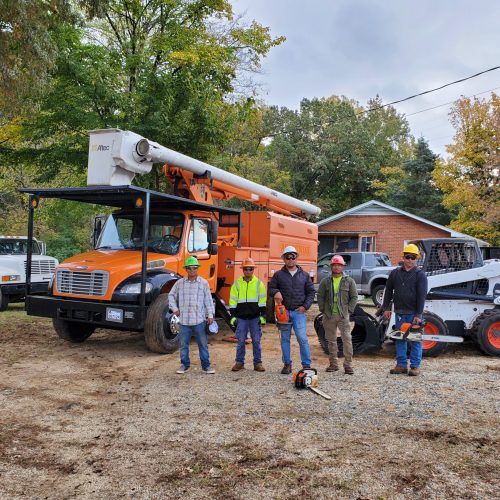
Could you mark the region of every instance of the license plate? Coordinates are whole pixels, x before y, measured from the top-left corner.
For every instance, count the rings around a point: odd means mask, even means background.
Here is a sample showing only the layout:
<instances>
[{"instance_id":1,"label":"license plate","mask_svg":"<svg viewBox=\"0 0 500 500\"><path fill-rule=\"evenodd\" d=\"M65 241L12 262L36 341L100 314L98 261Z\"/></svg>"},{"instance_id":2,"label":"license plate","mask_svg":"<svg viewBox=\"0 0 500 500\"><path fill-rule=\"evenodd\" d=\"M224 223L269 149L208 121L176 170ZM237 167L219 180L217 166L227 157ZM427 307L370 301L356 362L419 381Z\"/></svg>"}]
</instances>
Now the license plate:
<instances>
[{"instance_id":1,"label":"license plate","mask_svg":"<svg viewBox=\"0 0 500 500\"><path fill-rule=\"evenodd\" d=\"M112 322L123 323L123 310L119 309L111 308L106 308L106 320Z\"/></svg>"}]
</instances>

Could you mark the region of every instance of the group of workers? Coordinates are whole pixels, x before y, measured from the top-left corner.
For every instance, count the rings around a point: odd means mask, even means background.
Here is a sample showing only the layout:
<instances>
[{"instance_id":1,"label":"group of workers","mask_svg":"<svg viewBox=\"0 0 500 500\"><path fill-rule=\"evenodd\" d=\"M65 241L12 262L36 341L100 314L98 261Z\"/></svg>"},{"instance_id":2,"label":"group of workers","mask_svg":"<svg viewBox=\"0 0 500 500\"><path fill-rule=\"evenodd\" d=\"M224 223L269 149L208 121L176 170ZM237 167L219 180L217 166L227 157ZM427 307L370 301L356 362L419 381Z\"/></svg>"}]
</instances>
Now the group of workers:
<instances>
[{"instance_id":1,"label":"group of workers","mask_svg":"<svg viewBox=\"0 0 500 500\"><path fill-rule=\"evenodd\" d=\"M299 255L294 246L287 246L282 253L283 267L274 274L269 284L269 296L274 298L275 303L284 305L288 314L288 324L279 329L283 364L281 374L290 374L292 370L291 345L291 332L293 328L299 347L302 369L311 368L311 356L307 333L307 323L306 312L312 305L316 292L310 275L297 264ZM181 327L179 337L181 367L175 372L182 375L190 368L189 345L192 335L196 337L202 369L207 374L215 373L210 363L206 328L214 323L214 307L208 282L198 275L199 263L195 257L191 256L186 259L184 267L188 276L177 281L169 292L169 307L180 320ZM331 260L332 275L321 280L317 294L318 307L323 314L323 324L329 350L329 361L326 372L339 371L337 339L337 333L342 338L344 358L343 366L345 374L353 375L353 350L351 333L353 325L350 320L358 301L355 281L343 272L346 264L342 256L334 255ZM230 291L229 310L231 315L230 324L234 328L237 342L235 363L231 371L239 371L244 368L247 336L251 337L253 352L253 366L255 371L264 372L261 347L262 327L266 322L266 306L268 294L264 283L254 275L255 263L250 257L242 261L243 274L233 284ZM415 244L408 244L402 251L402 264L389 273L382 306L384 319L390 319L393 306L396 316L396 330L405 322L421 325L427 286L426 274L415 265L420 252ZM408 371L408 348L406 340L396 340L396 366L390 370L391 374L419 375L422 356L422 342L411 342L410 355L410 367Z\"/></svg>"}]
</instances>

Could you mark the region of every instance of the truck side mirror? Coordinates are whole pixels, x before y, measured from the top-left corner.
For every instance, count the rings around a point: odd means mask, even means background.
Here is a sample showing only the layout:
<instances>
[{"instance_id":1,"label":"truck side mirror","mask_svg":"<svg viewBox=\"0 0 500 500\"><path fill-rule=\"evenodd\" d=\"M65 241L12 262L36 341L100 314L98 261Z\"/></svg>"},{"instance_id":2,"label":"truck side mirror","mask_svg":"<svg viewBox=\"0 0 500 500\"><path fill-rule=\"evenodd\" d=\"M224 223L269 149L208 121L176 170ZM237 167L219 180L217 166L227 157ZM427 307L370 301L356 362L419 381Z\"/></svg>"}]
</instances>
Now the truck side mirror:
<instances>
[{"instance_id":1,"label":"truck side mirror","mask_svg":"<svg viewBox=\"0 0 500 500\"><path fill-rule=\"evenodd\" d=\"M209 255L217 255L218 251L218 245L215 243L209 243L208 248L207 250Z\"/></svg>"},{"instance_id":2,"label":"truck side mirror","mask_svg":"<svg viewBox=\"0 0 500 500\"><path fill-rule=\"evenodd\" d=\"M213 220L208 222L208 240L209 244L215 244L217 243L218 233L218 222ZM214 253L210 255L216 255L217 252Z\"/></svg>"},{"instance_id":3,"label":"truck side mirror","mask_svg":"<svg viewBox=\"0 0 500 500\"><path fill-rule=\"evenodd\" d=\"M92 248L96 249L97 242L103 227L103 222L106 218L108 216L101 215L97 215L94 219L94 225L92 237Z\"/></svg>"}]
</instances>

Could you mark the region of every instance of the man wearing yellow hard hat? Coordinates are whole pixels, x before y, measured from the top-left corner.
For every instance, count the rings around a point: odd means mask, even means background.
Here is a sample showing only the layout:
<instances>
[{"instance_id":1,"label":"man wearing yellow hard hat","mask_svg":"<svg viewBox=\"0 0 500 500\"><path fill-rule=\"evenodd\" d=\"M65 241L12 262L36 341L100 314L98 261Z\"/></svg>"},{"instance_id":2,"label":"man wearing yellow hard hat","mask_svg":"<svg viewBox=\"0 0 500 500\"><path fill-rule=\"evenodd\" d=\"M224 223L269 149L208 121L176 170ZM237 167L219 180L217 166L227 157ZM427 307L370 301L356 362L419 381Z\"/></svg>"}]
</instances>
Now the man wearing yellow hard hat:
<instances>
[{"instance_id":1,"label":"man wearing yellow hard hat","mask_svg":"<svg viewBox=\"0 0 500 500\"><path fill-rule=\"evenodd\" d=\"M410 323L416 325L421 325L423 318L423 312L428 285L426 276L424 271L417 267L417 260L420 256L419 248L414 244L407 244L402 251L403 263L391 272L386 283L382 308L385 319L390 320L393 303L396 319L395 328L399 329L403 323ZM407 340L396 340L396 366L390 370L390 374L407 374L411 376L416 376L420 374L420 367L422 359L422 341L411 342L410 359L410 367L408 371Z\"/></svg>"}]
</instances>

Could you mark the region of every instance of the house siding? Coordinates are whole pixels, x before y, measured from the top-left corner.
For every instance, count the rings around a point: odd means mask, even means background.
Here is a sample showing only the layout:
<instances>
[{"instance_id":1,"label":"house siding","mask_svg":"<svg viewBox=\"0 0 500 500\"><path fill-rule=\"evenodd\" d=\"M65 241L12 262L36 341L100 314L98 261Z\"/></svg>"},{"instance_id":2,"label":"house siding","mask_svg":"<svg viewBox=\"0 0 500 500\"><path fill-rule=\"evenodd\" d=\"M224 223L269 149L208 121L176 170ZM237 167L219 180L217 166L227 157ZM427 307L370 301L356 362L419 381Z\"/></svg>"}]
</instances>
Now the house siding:
<instances>
[{"instance_id":1,"label":"house siding","mask_svg":"<svg viewBox=\"0 0 500 500\"><path fill-rule=\"evenodd\" d=\"M376 216L364 215L348 215L337 220L319 226L319 238L321 238L321 233L327 232L348 231L356 232L365 231L372 231L376 233L376 251L387 253L394 264L397 264L401 257L401 252L404 241L408 240L426 238L450 237L450 232L448 232L405 216L398 214L392 215Z\"/></svg>"}]
</instances>

